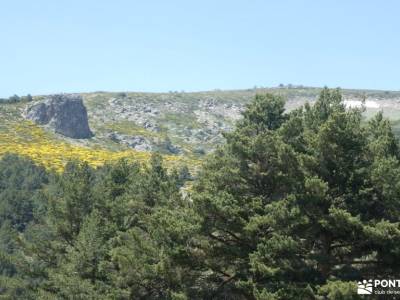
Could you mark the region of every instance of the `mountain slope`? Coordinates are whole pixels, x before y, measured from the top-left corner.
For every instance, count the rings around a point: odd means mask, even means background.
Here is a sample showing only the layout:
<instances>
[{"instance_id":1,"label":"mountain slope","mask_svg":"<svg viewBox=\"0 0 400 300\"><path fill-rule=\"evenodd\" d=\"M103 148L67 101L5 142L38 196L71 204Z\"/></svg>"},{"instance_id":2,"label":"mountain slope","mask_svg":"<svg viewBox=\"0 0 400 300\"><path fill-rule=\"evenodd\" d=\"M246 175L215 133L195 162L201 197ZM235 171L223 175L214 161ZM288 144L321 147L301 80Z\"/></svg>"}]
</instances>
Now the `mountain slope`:
<instances>
[{"instance_id":1,"label":"mountain slope","mask_svg":"<svg viewBox=\"0 0 400 300\"><path fill-rule=\"evenodd\" d=\"M315 88L274 88L272 89L255 89L231 91L215 91L192 93L99 93L83 94L88 111L91 125L96 135L95 140L101 143L110 145L109 140L116 135L115 141L120 144L127 144L120 141L129 136L142 136L152 145L151 149L163 152L170 152L166 146L165 139L170 140L175 147L179 149L178 153L189 154L204 153L212 150L223 141L222 132L231 130L243 111L246 104L251 101L256 93L270 92L280 94L288 100L286 106L289 111L302 105L307 101L314 102L321 89ZM344 90L343 95L349 105L358 105L365 94L367 109L365 114L367 118L382 109L385 115L395 121L400 118L400 92L392 92L351 90ZM118 140L118 134L122 136Z\"/></svg>"},{"instance_id":2,"label":"mountain slope","mask_svg":"<svg viewBox=\"0 0 400 300\"><path fill-rule=\"evenodd\" d=\"M302 105L307 101L314 102L321 88L294 88L282 87L280 88L198 92L192 93L179 92L161 93L114 93L100 92L79 94L83 97L88 113L90 127L94 134L94 138L83 140L70 139L24 119L22 115L26 108L33 104L23 102L7 104L0 104L0 154L7 152L18 152L29 156L45 164L59 169L67 159L76 158L83 159L95 165L101 164L105 161L125 157L143 160L148 158L151 151L163 153L170 162L186 161L191 165L197 165L204 154L211 151L224 140L222 133L231 130L249 101L258 93L272 92L281 95L287 99L287 109L291 110ZM366 119L382 109L385 116L391 119L396 132L400 132L400 92L361 90L342 90L346 103L351 106L359 105L364 96L366 108L365 114ZM32 103L41 102L46 96L35 96Z\"/></svg>"}]
</instances>

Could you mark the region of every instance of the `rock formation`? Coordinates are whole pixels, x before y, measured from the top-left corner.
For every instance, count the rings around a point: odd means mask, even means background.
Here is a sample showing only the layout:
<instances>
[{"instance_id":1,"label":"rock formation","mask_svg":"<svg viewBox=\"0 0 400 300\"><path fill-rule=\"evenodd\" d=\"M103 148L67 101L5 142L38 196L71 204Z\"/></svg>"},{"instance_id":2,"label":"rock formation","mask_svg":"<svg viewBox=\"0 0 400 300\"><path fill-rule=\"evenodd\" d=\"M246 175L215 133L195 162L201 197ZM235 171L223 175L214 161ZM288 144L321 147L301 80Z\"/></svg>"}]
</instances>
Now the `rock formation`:
<instances>
[{"instance_id":1,"label":"rock formation","mask_svg":"<svg viewBox=\"0 0 400 300\"><path fill-rule=\"evenodd\" d=\"M132 136L121 134L115 132L109 133L108 136L114 142L126 145L131 148L141 151L149 151L153 150L153 148L150 141L147 139L141 136Z\"/></svg>"},{"instance_id":2,"label":"rock formation","mask_svg":"<svg viewBox=\"0 0 400 300\"><path fill-rule=\"evenodd\" d=\"M82 101L82 97L78 95L61 94L59 95L53 95L41 102L28 107L26 111L26 118L31 120L40 125L47 125L55 131L55 132L70 138L79 139L85 139L93 136L88 124L88 120L87 111Z\"/></svg>"}]
</instances>

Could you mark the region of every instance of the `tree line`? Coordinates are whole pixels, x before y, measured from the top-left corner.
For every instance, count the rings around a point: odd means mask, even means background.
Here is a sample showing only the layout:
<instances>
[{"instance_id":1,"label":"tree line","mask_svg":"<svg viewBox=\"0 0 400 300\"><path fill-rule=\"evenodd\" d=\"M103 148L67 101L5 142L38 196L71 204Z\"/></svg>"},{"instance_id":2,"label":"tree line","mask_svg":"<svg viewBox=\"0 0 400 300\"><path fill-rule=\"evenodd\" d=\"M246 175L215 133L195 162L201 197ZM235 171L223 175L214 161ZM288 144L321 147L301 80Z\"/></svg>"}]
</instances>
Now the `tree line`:
<instances>
[{"instance_id":1,"label":"tree line","mask_svg":"<svg viewBox=\"0 0 400 300\"><path fill-rule=\"evenodd\" d=\"M28 94L25 96L21 96L21 97L15 94L16 95L11 96L7 98L0 98L0 104L6 104L22 102L29 102L33 101L33 97L29 94Z\"/></svg>"},{"instance_id":2,"label":"tree line","mask_svg":"<svg viewBox=\"0 0 400 300\"><path fill-rule=\"evenodd\" d=\"M180 170L166 170L160 155L154 154L148 164L133 163L123 160L94 169L84 162L70 161L61 174L51 172L25 158L10 153L0 160L0 298L7 299L280 299L359 299L356 293L357 281L372 278L395 278L400 270L400 156L399 147L388 120L380 113L368 121L364 121L361 108L346 108L339 90L325 88L314 105L307 105L286 113L284 98L271 94L256 95L233 132L225 134L226 143L209 156L194 180L185 167Z\"/></svg>"}]
</instances>

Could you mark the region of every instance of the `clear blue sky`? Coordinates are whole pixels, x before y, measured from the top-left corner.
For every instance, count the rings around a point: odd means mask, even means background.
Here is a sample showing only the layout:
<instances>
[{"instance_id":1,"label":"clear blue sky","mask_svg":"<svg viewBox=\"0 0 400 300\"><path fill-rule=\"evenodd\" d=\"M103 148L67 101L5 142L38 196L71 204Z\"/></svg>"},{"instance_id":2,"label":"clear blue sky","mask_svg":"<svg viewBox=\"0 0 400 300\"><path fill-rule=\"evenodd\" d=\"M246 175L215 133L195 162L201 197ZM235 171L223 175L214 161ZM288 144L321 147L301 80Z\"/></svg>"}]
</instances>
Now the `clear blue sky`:
<instances>
[{"instance_id":1,"label":"clear blue sky","mask_svg":"<svg viewBox=\"0 0 400 300\"><path fill-rule=\"evenodd\" d=\"M1 0L0 5L0 97L16 94L41 94L61 92L108 91L147 91L235 89L292 83L313 86L383 89L400 90L400 1L341 0L305 1L209 0L195 1L157 0L127 1L121 0Z\"/></svg>"}]
</instances>

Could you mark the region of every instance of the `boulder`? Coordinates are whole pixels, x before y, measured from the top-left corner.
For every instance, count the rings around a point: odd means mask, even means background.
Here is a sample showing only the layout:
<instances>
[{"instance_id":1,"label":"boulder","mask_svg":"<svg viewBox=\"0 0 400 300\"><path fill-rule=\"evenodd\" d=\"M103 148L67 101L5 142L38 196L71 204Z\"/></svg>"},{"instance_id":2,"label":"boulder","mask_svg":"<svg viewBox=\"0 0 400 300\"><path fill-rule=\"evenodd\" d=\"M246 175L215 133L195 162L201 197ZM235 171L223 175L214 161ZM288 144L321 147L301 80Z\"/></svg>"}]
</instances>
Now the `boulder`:
<instances>
[{"instance_id":1,"label":"boulder","mask_svg":"<svg viewBox=\"0 0 400 300\"><path fill-rule=\"evenodd\" d=\"M82 97L78 95L61 94L59 95L53 95L41 102L28 107L25 114L26 118L31 120L40 125L47 125L55 131L55 132L70 138L79 139L85 139L94 136L89 127L86 107L83 105Z\"/></svg>"},{"instance_id":2,"label":"boulder","mask_svg":"<svg viewBox=\"0 0 400 300\"><path fill-rule=\"evenodd\" d=\"M107 136L113 141L117 143L124 144L133 149L141 151L151 151L152 147L151 142L144 137L142 136L132 136L121 134L114 132L111 133Z\"/></svg>"}]
</instances>

